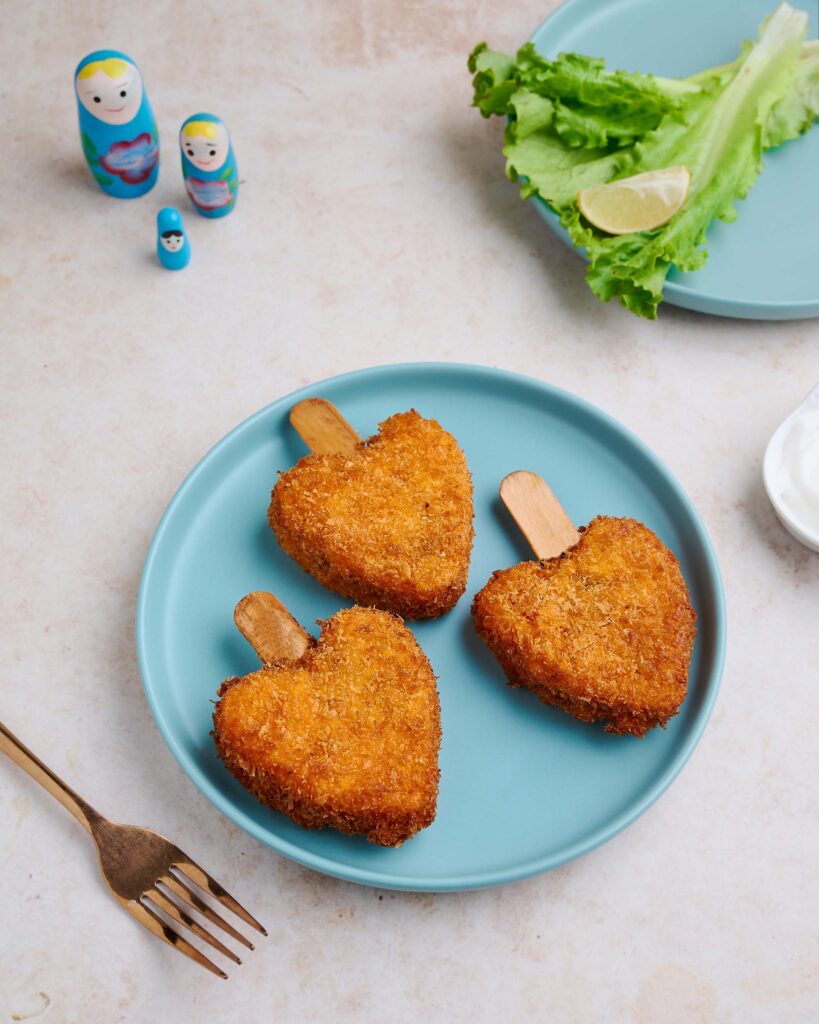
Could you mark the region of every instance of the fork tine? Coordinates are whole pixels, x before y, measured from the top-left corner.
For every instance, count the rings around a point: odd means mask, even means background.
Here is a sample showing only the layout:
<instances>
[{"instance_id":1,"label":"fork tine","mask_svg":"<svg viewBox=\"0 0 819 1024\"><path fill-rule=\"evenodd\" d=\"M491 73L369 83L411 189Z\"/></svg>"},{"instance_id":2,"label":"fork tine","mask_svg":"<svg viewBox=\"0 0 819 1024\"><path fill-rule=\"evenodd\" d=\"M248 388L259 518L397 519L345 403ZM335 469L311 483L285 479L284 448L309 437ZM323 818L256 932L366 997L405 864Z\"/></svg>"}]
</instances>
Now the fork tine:
<instances>
[{"instance_id":1,"label":"fork tine","mask_svg":"<svg viewBox=\"0 0 819 1024\"><path fill-rule=\"evenodd\" d=\"M230 948L226 946L193 918L169 896L155 886L142 894L158 905L161 910L175 920L189 929L202 940L207 943L237 964L241 964L241 960Z\"/></svg>"},{"instance_id":2,"label":"fork tine","mask_svg":"<svg viewBox=\"0 0 819 1024\"><path fill-rule=\"evenodd\" d=\"M216 912L194 891L193 887L183 881L184 876L177 877L169 872L159 880L163 886L168 888L182 901L190 903L197 911L214 924L221 928L237 941L251 950L255 949L253 943Z\"/></svg>"},{"instance_id":3,"label":"fork tine","mask_svg":"<svg viewBox=\"0 0 819 1024\"><path fill-rule=\"evenodd\" d=\"M183 858L171 865L192 880L203 889L207 891L240 918L264 935L268 934L265 928L218 883L199 866L183 853Z\"/></svg>"},{"instance_id":4,"label":"fork tine","mask_svg":"<svg viewBox=\"0 0 819 1024\"><path fill-rule=\"evenodd\" d=\"M155 935L214 974L223 979L227 979L227 975L223 971L204 956L201 952L170 928L149 905L132 900L123 903L127 910L142 924Z\"/></svg>"}]
</instances>

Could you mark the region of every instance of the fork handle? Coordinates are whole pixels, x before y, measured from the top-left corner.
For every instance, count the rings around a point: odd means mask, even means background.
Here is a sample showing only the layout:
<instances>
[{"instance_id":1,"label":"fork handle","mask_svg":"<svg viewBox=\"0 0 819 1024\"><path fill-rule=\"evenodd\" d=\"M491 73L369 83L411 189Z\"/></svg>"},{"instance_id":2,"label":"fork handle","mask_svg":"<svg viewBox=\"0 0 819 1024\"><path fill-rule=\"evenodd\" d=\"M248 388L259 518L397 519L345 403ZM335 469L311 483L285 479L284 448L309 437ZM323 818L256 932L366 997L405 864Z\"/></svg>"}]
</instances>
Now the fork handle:
<instances>
[{"instance_id":1,"label":"fork handle","mask_svg":"<svg viewBox=\"0 0 819 1024\"><path fill-rule=\"evenodd\" d=\"M92 825L101 818L100 814L67 785L15 736L4 724L0 721L0 750L44 788L72 814L88 832L92 834Z\"/></svg>"}]
</instances>

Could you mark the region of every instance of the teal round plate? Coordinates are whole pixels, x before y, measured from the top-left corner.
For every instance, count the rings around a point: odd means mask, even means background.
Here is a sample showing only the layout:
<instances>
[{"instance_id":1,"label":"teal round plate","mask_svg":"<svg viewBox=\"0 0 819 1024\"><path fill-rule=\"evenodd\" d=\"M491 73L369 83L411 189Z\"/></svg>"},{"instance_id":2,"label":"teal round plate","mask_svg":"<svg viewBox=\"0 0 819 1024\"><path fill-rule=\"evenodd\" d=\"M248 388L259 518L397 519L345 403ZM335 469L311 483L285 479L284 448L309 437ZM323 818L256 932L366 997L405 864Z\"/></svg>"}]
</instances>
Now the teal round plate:
<instances>
[{"instance_id":1,"label":"teal round plate","mask_svg":"<svg viewBox=\"0 0 819 1024\"><path fill-rule=\"evenodd\" d=\"M526 877L576 858L615 835L650 806L678 774L703 732L717 693L725 638L725 612L717 560L696 510L668 470L635 436L595 407L544 382L485 367L451 364L407 364L369 369L326 380L280 399L239 425L203 458L174 496L155 534L144 569L137 611L137 649L147 697L162 734L185 772L216 807L250 834L301 864L351 881L398 889L436 891L478 888ZM306 831L260 804L226 773L210 740L212 702L221 680L257 669L257 657L233 625L233 607L250 590L272 590L306 628L350 604L306 575L279 547L265 517L275 477L306 453L287 415L297 400L320 395L335 403L363 437L392 413L414 408L451 430L465 451L475 481L476 536L466 593L453 611L438 621L410 625L437 674L442 708L441 783L436 821L399 849L384 849L330 830ZM654 730L644 740L612 736L543 705L527 691L513 690L471 626L470 601L493 571L532 556L497 497L502 476L519 467L541 472L578 525L600 514L635 517L650 526L678 556L699 618L687 700L666 730Z\"/></svg>"},{"instance_id":2,"label":"teal round plate","mask_svg":"<svg viewBox=\"0 0 819 1024\"><path fill-rule=\"evenodd\" d=\"M708 231L706 267L691 274L671 270L664 291L664 302L710 314L751 319L795 319L819 316L819 190L816 169L819 165L819 124L805 135L763 156L764 168L746 199L737 203L738 219L732 224L714 221ZM736 59L743 40L756 38L759 25L777 6L776 0L611 0L567 0L531 36L538 52L550 58L565 50L605 58L607 67L679 78ZM571 247L571 242L555 213L539 198L534 205L553 230ZM810 14L809 37L817 38L817 3L793 0L793 4Z\"/></svg>"}]
</instances>

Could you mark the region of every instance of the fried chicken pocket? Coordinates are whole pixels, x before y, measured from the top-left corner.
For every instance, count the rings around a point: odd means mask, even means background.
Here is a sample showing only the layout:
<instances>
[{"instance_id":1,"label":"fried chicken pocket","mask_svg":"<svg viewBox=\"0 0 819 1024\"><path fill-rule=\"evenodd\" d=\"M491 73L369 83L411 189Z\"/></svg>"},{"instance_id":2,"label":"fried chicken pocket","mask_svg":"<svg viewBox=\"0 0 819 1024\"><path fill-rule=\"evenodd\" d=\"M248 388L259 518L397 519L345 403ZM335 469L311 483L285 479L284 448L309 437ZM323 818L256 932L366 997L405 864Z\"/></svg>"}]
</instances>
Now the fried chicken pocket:
<instances>
[{"instance_id":1,"label":"fried chicken pocket","mask_svg":"<svg viewBox=\"0 0 819 1024\"><path fill-rule=\"evenodd\" d=\"M441 737L439 698L433 668L402 620L384 611L357 607L339 612L322 624L322 633L297 660L266 666L242 678L228 679L221 687L213 716L215 748L231 774L262 803L289 816L296 823L308 829L331 827L345 833L363 835L371 842L389 847L398 846L434 821L439 777L438 754Z\"/></svg>"},{"instance_id":2,"label":"fried chicken pocket","mask_svg":"<svg viewBox=\"0 0 819 1024\"><path fill-rule=\"evenodd\" d=\"M279 477L272 494L267 518L282 548L305 570L325 586L361 604L377 607L412 619L435 618L450 610L462 595L466 586L473 535L472 482L465 456L455 439L434 420L424 418L412 410L392 416L380 425L379 434L359 443L353 453L310 454Z\"/></svg>"},{"instance_id":3,"label":"fried chicken pocket","mask_svg":"<svg viewBox=\"0 0 819 1024\"><path fill-rule=\"evenodd\" d=\"M554 705L583 722L604 721L609 732L642 736L654 726L664 726L679 709L687 693L688 672L696 631L696 618L677 559L649 528L632 519L600 516L588 525L577 544L558 558L526 562L495 572L473 601L472 612L477 631L498 660L512 686L529 688L544 703Z\"/></svg>"}]
</instances>

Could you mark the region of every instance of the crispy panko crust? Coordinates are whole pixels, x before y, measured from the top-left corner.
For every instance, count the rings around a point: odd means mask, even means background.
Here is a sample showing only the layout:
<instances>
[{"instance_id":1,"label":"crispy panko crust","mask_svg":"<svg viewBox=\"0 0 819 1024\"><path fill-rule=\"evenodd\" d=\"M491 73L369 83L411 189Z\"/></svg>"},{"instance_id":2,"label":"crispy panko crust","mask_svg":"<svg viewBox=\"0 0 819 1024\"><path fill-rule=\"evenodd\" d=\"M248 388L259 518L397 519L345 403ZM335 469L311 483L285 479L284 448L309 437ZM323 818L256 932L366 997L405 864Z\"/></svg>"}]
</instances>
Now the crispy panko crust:
<instances>
[{"instance_id":1,"label":"crispy panko crust","mask_svg":"<svg viewBox=\"0 0 819 1024\"><path fill-rule=\"evenodd\" d=\"M308 455L280 477L272 493L268 518L282 548L304 569L324 585L364 605L378 607L412 619L435 618L450 610L465 591L474 530L471 478L464 454L453 437L433 419L425 419L412 410L392 416L381 424L378 434L360 443L352 457L341 453Z\"/></svg>"},{"instance_id":2,"label":"crispy panko crust","mask_svg":"<svg viewBox=\"0 0 819 1024\"><path fill-rule=\"evenodd\" d=\"M213 717L215 746L226 767L258 800L308 829L333 827L347 834L362 834L371 842L390 847L398 846L434 821L439 778L438 755L441 737L439 696L429 661L400 618L376 609L355 608L340 611L322 624L321 636L298 661L265 667L245 677L222 683Z\"/></svg>"},{"instance_id":3,"label":"crispy panko crust","mask_svg":"<svg viewBox=\"0 0 819 1024\"><path fill-rule=\"evenodd\" d=\"M561 556L544 562L528 561L495 573L473 601L472 612L477 630L499 661L511 685L531 689L544 703L555 705L582 722L605 721L607 732L640 736L675 715L686 695L689 664L696 632L696 619L676 557L648 528L633 519L598 517L589 524L577 545Z\"/></svg>"}]
</instances>

